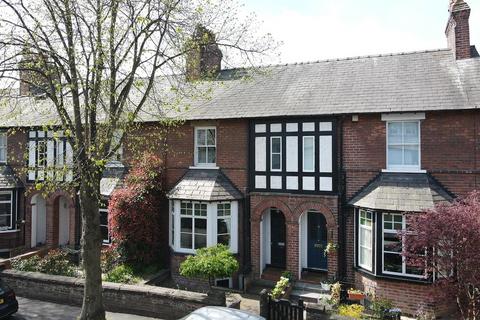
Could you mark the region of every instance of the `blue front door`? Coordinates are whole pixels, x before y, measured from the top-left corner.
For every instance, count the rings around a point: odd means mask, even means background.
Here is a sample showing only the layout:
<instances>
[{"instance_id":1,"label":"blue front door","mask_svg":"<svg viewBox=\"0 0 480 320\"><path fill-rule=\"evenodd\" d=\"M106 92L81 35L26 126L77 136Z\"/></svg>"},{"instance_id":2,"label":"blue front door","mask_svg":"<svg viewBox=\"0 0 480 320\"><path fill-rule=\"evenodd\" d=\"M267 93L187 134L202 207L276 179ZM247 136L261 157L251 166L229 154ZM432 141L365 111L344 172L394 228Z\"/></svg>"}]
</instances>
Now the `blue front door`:
<instances>
[{"instance_id":1,"label":"blue front door","mask_svg":"<svg viewBox=\"0 0 480 320\"><path fill-rule=\"evenodd\" d=\"M308 268L314 269L318 269L327 270L327 258L324 253L324 251L327 245L327 234L326 221L324 216L320 213L308 212L308 228L307 232L308 242L308 257L307 255Z\"/></svg>"}]
</instances>

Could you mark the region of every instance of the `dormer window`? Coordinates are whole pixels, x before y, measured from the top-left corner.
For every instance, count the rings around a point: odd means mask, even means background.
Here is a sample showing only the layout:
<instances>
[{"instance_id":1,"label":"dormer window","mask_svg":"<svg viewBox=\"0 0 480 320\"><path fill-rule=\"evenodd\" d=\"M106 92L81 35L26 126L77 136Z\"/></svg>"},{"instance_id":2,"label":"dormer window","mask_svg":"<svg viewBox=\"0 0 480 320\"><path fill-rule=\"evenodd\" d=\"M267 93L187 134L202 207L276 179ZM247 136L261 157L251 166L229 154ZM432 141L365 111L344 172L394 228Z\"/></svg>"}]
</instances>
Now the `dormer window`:
<instances>
[{"instance_id":1,"label":"dormer window","mask_svg":"<svg viewBox=\"0 0 480 320\"><path fill-rule=\"evenodd\" d=\"M7 162L7 133L5 132L0 132L0 164L1 162L3 164Z\"/></svg>"},{"instance_id":2,"label":"dormer window","mask_svg":"<svg viewBox=\"0 0 480 320\"><path fill-rule=\"evenodd\" d=\"M195 166L202 167L216 167L216 127L196 127L195 130Z\"/></svg>"}]
</instances>

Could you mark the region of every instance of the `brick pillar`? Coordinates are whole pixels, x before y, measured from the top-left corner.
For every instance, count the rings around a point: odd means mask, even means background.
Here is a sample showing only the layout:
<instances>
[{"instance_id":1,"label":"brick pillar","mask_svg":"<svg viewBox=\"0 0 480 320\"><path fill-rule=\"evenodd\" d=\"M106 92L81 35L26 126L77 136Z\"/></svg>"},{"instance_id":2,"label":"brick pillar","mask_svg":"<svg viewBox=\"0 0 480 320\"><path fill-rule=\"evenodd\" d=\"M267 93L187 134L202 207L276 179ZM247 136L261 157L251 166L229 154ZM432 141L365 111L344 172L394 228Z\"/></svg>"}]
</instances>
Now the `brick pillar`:
<instances>
[{"instance_id":1,"label":"brick pillar","mask_svg":"<svg viewBox=\"0 0 480 320\"><path fill-rule=\"evenodd\" d=\"M260 240L260 220L255 219L255 220L251 219L251 239L250 243L251 249L251 259L253 275L254 279L260 278L260 252L262 244Z\"/></svg>"},{"instance_id":2,"label":"brick pillar","mask_svg":"<svg viewBox=\"0 0 480 320\"><path fill-rule=\"evenodd\" d=\"M58 244L58 224L57 226L57 230L55 230L56 225L55 220L55 212L54 208L55 208L54 204L50 201L46 201L46 243L48 247L54 246ZM57 234L57 239L55 239L55 231ZM58 211L57 213L57 225L58 223Z\"/></svg>"},{"instance_id":3,"label":"brick pillar","mask_svg":"<svg viewBox=\"0 0 480 320\"><path fill-rule=\"evenodd\" d=\"M286 252L287 264L286 269L292 273L298 279L300 278L299 269L299 224L297 220L293 222L286 220L286 236L287 248Z\"/></svg>"}]
</instances>

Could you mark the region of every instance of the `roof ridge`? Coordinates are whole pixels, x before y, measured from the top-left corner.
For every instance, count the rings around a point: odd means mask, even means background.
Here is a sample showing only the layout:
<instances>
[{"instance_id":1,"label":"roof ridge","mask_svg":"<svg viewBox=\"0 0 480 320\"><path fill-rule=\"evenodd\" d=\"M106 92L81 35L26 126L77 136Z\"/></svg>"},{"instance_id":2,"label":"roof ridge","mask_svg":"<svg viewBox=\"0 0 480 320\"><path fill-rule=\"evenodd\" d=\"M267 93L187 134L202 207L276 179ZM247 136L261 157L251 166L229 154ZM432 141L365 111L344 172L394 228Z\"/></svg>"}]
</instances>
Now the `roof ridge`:
<instances>
[{"instance_id":1,"label":"roof ridge","mask_svg":"<svg viewBox=\"0 0 480 320\"><path fill-rule=\"evenodd\" d=\"M245 67L229 68L223 69L219 72L226 71L230 71L249 70L257 68L262 68L277 67L297 65L304 65L321 63L326 62L343 61L358 60L368 58L388 57L393 56L397 56L417 54L428 53L432 53L446 51L452 51L448 48L440 48L442 49L419 50L415 51L411 51L390 53L367 55L353 56L341 58L333 58L316 60L299 62L286 63L282 63L263 65L251 67Z\"/></svg>"}]
</instances>

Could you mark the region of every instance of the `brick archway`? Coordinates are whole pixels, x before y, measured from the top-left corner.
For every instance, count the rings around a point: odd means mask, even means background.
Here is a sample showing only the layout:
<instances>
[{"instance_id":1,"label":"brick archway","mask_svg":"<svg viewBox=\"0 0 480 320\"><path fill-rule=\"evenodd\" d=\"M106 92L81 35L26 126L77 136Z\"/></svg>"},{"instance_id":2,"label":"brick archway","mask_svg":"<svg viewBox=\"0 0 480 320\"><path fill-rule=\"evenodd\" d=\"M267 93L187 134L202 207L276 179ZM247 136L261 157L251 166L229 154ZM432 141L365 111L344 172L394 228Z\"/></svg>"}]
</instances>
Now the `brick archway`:
<instances>
[{"instance_id":1,"label":"brick archway","mask_svg":"<svg viewBox=\"0 0 480 320\"><path fill-rule=\"evenodd\" d=\"M305 267L307 251L307 239L306 228L308 228L306 220L306 214L309 212L316 212L324 216L326 221L327 235L327 242L338 245L338 223L332 211L322 203L314 201L307 201L298 205L295 209L293 215L299 221L298 228L298 233L299 237L298 242L299 246L298 247L299 254L298 255L298 271L300 278L302 274L302 268ZM331 279L337 277L338 263L338 251L328 253L327 269L328 277Z\"/></svg>"},{"instance_id":2,"label":"brick archway","mask_svg":"<svg viewBox=\"0 0 480 320\"><path fill-rule=\"evenodd\" d=\"M292 211L288 205L282 201L278 199L268 199L261 202L253 208L251 220L254 221L261 221L261 218L267 209L274 208L281 210L285 217L286 221L290 221L292 215Z\"/></svg>"},{"instance_id":3,"label":"brick archway","mask_svg":"<svg viewBox=\"0 0 480 320\"><path fill-rule=\"evenodd\" d=\"M49 214L47 214L47 218L50 219L47 224L50 226L47 233L47 244L55 246L60 244L60 228L67 228L68 236L68 244L73 245L75 242L75 232L76 210L74 198L70 194L60 190L49 195L47 199L47 210L50 210ZM60 216L60 199L63 198L66 200L66 208L64 208L66 211L67 217L61 217ZM61 220L67 224L62 226L60 224ZM64 221L65 218L69 221Z\"/></svg>"}]
</instances>

